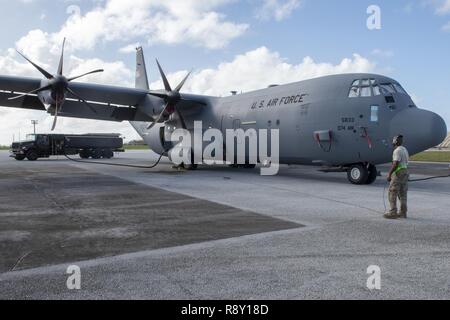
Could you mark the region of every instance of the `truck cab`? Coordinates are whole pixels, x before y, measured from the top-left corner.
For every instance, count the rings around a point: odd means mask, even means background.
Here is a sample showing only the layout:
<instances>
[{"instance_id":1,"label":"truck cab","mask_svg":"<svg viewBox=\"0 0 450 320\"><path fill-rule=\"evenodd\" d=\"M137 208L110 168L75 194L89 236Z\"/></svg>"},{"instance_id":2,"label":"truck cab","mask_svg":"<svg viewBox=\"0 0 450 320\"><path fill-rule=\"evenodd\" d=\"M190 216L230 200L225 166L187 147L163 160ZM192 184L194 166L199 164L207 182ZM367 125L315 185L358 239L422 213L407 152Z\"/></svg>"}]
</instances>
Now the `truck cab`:
<instances>
[{"instance_id":1,"label":"truck cab","mask_svg":"<svg viewBox=\"0 0 450 320\"><path fill-rule=\"evenodd\" d=\"M38 160L40 153L39 143L41 142L41 138L37 135L29 135L26 140L18 142L14 142L11 147L10 153L12 158L13 156L16 160L21 161L27 158L28 160L33 161Z\"/></svg>"}]
</instances>

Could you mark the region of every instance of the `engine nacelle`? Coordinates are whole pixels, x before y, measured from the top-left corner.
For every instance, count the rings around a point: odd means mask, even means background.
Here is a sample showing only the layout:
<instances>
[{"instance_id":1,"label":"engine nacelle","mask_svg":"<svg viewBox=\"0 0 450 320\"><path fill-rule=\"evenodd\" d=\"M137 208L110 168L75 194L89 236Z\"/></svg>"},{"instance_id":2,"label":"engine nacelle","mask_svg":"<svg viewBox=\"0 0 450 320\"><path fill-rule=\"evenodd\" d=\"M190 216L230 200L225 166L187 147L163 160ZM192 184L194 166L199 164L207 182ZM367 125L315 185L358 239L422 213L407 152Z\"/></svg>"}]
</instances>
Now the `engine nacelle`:
<instances>
[{"instance_id":1,"label":"engine nacelle","mask_svg":"<svg viewBox=\"0 0 450 320\"><path fill-rule=\"evenodd\" d=\"M50 107L50 106L55 105L56 101L55 100L52 96L51 92L47 90L47 91L40 92L38 93L38 97L42 103L43 103L47 110L48 111Z\"/></svg>"},{"instance_id":2,"label":"engine nacelle","mask_svg":"<svg viewBox=\"0 0 450 320\"><path fill-rule=\"evenodd\" d=\"M165 124L157 124L147 132L145 139L146 142L155 153L160 154L164 154L169 151L172 147L172 143L171 142L166 140L166 128Z\"/></svg>"}]
</instances>

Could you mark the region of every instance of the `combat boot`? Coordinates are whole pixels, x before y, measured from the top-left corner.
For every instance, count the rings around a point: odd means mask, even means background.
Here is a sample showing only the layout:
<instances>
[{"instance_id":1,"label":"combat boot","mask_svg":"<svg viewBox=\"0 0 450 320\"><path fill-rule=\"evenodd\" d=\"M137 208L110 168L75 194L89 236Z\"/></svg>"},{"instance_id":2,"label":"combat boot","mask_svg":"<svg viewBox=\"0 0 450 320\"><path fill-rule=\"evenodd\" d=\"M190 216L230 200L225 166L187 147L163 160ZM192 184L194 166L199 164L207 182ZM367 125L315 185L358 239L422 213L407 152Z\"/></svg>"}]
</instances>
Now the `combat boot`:
<instances>
[{"instance_id":1,"label":"combat boot","mask_svg":"<svg viewBox=\"0 0 450 320\"><path fill-rule=\"evenodd\" d=\"M383 217L386 219L389 219L394 220L399 218L399 216L395 213L387 212L389 213L385 213Z\"/></svg>"}]
</instances>

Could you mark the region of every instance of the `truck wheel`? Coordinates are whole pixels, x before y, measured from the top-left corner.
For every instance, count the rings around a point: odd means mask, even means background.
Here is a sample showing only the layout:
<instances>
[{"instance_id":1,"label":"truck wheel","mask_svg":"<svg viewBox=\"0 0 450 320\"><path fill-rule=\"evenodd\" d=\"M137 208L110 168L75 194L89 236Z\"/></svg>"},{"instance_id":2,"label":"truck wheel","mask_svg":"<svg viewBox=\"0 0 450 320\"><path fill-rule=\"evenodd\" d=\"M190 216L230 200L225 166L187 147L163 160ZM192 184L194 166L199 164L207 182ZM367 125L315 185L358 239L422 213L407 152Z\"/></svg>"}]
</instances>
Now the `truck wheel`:
<instances>
[{"instance_id":1,"label":"truck wheel","mask_svg":"<svg viewBox=\"0 0 450 320\"><path fill-rule=\"evenodd\" d=\"M366 166L362 164L355 164L357 165L353 165L349 168L347 173L348 179L352 184L359 185L363 185L367 183L369 175L369 172Z\"/></svg>"},{"instance_id":2,"label":"truck wheel","mask_svg":"<svg viewBox=\"0 0 450 320\"><path fill-rule=\"evenodd\" d=\"M82 150L79 155L80 155L80 158L85 159L89 159L90 153L89 155L89 151L85 150Z\"/></svg>"},{"instance_id":3,"label":"truck wheel","mask_svg":"<svg viewBox=\"0 0 450 320\"><path fill-rule=\"evenodd\" d=\"M29 151L27 154L26 158L30 161L35 161L39 158L38 157L37 153L33 151Z\"/></svg>"},{"instance_id":4,"label":"truck wheel","mask_svg":"<svg viewBox=\"0 0 450 320\"><path fill-rule=\"evenodd\" d=\"M25 156L23 155L16 155L15 158L15 160L19 161L23 161L25 158Z\"/></svg>"},{"instance_id":5,"label":"truck wheel","mask_svg":"<svg viewBox=\"0 0 450 320\"><path fill-rule=\"evenodd\" d=\"M97 160L102 158L102 151L97 149L97 150L92 151L92 158Z\"/></svg>"},{"instance_id":6,"label":"truck wheel","mask_svg":"<svg viewBox=\"0 0 450 320\"><path fill-rule=\"evenodd\" d=\"M114 157L114 154L112 150L105 150L103 153L103 158L108 159L110 159Z\"/></svg>"},{"instance_id":7,"label":"truck wheel","mask_svg":"<svg viewBox=\"0 0 450 320\"><path fill-rule=\"evenodd\" d=\"M374 183L377 179L378 175L378 171L375 165L369 165L368 170L369 174L368 175L368 179L366 183L367 184L369 185Z\"/></svg>"}]
</instances>

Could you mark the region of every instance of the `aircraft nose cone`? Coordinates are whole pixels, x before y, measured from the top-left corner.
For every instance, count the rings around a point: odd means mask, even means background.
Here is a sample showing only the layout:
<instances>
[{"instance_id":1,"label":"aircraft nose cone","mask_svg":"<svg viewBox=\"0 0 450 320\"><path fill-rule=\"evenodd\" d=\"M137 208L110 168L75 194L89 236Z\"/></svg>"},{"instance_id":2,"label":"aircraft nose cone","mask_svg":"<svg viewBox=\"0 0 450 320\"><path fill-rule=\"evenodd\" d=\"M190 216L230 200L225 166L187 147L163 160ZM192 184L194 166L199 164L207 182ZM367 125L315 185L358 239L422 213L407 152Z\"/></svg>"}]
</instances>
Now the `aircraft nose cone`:
<instances>
[{"instance_id":1,"label":"aircraft nose cone","mask_svg":"<svg viewBox=\"0 0 450 320\"><path fill-rule=\"evenodd\" d=\"M445 121L438 115L429 111L417 109L410 109L402 112L393 119L391 126L391 135L392 137L400 134L404 136L405 145L412 155L439 145L447 137L447 127Z\"/></svg>"}]
</instances>

